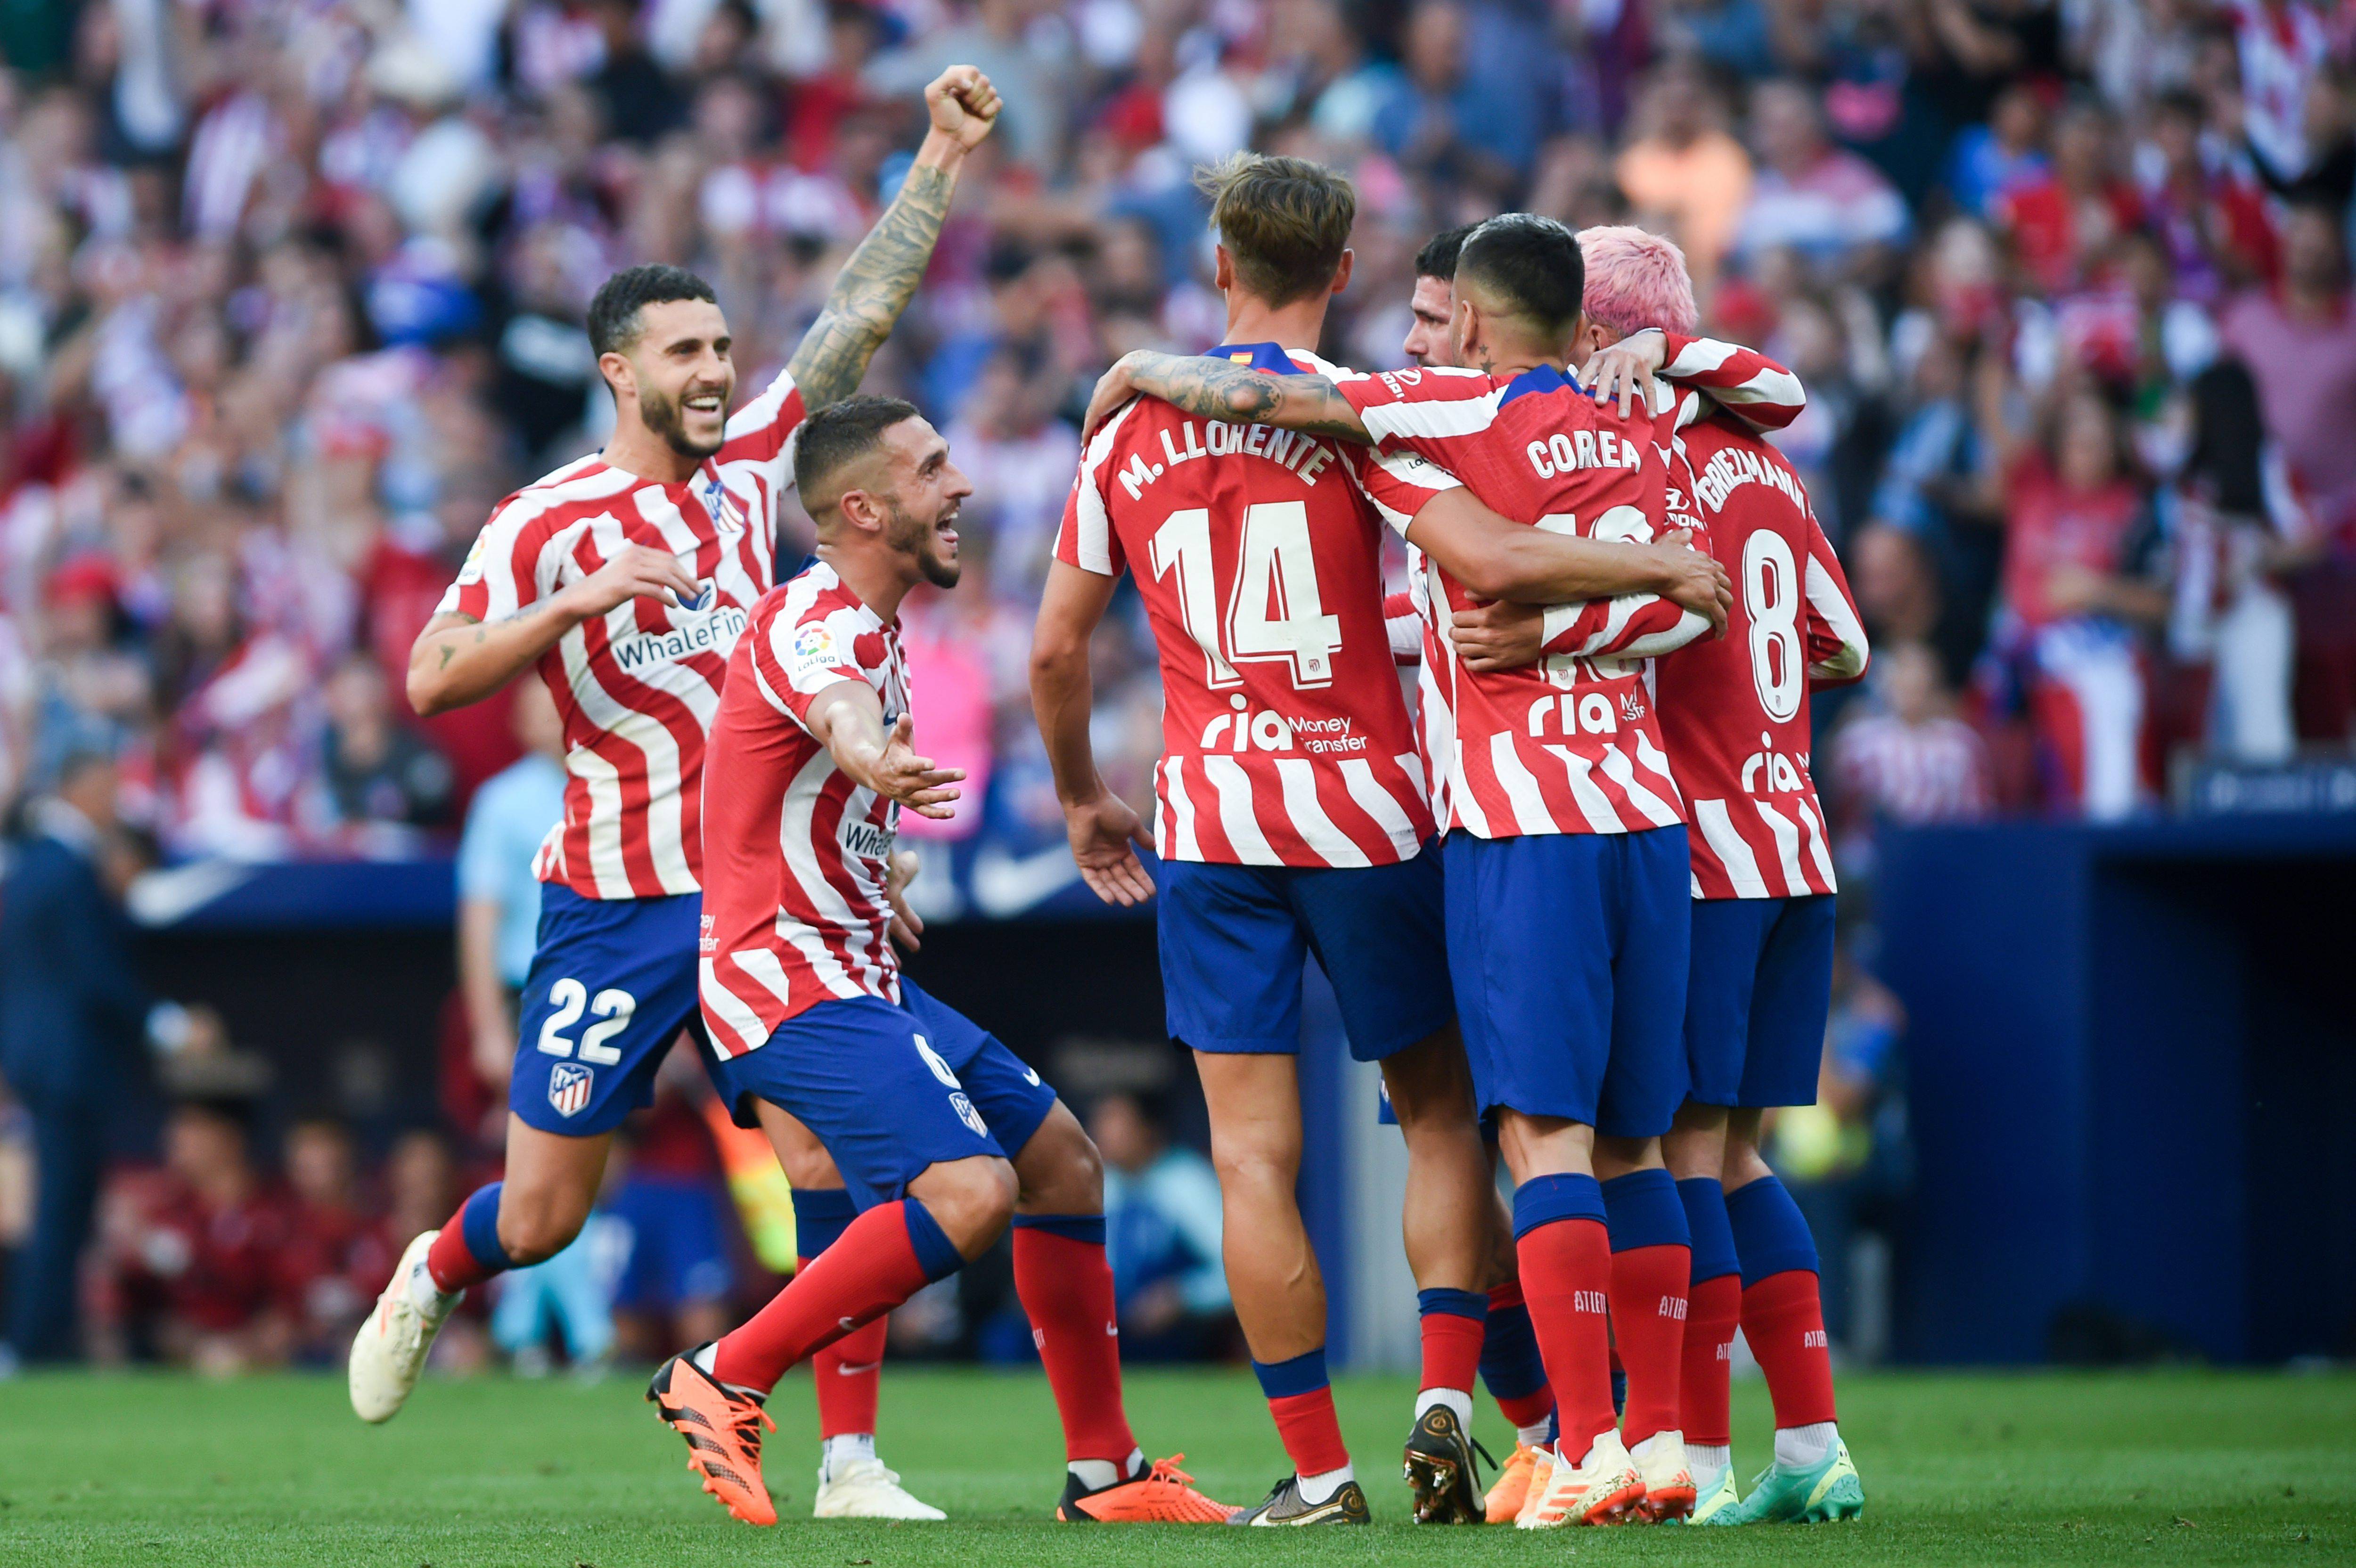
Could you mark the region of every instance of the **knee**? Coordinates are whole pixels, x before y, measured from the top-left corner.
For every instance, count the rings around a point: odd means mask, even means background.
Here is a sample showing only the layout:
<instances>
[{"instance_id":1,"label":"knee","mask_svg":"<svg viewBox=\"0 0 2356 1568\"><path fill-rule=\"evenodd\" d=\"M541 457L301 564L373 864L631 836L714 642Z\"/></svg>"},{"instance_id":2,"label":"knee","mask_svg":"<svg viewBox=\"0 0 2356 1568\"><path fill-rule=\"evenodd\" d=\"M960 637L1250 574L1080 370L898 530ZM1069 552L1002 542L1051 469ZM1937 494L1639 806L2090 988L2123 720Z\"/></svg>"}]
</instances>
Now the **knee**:
<instances>
[{"instance_id":1,"label":"knee","mask_svg":"<svg viewBox=\"0 0 2356 1568\"><path fill-rule=\"evenodd\" d=\"M497 1229L501 1248L517 1267L541 1262L563 1250L578 1234L586 1218L586 1206L571 1200L566 1196L519 1194L511 1187L502 1191Z\"/></svg>"},{"instance_id":2,"label":"knee","mask_svg":"<svg viewBox=\"0 0 2356 1568\"><path fill-rule=\"evenodd\" d=\"M1056 1118L1042 1128L1026 1149L1022 1175L1024 1199L1038 1198L1047 1205L1043 1211L1095 1212L1102 1208L1103 1166L1099 1149L1074 1120Z\"/></svg>"},{"instance_id":3,"label":"knee","mask_svg":"<svg viewBox=\"0 0 2356 1568\"><path fill-rule=\"evenodd\" d=\"M932 1168L911 1189L912 1195L917 1198L960 1254L970 1260L989 1247L1006 1228L1015 1211L1019 1186L1012 1164L995 1157L976 1157Z\"/></svg>"},{"instance_id":4,"label":"knee","mask_svg":"<svg viewBox=\"0 0 2356 1568\"><path fill-rule=\"evenodd\" d=\"M780 1161L791 1187L797 1190L838 1189L844 1185L837 1167L823 1147L812 1139L805 1145L797 1141L779 1149Z\"/></svg>"}]
</instances>

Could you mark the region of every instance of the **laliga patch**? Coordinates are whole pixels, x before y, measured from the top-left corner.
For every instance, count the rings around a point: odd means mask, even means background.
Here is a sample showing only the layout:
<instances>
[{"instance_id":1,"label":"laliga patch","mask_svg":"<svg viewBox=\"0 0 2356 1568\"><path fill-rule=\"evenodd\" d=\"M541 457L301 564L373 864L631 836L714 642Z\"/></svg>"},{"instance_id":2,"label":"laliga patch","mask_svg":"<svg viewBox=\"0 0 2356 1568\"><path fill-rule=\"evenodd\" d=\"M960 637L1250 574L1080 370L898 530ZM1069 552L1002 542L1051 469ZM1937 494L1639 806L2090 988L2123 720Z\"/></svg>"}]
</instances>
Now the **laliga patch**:
<instances>
[{"instance_id":1,"label":"laliga patch","mask_svg":"<svg viewBox=\"0 0 2356 1568\"><path fill-rule=\"evenodd\" d=\"M550 1104L559 1115L569 1118L587 1108L594 1092L594 1069L573 1063L560 1063L552 1068L548 1095Z\"/></svg>"},{"instance_id":2,"label":"laliga patch","mask_svg":"<svg viewBox=\"0 0 2356 1568\"><path fill-rule=\"evenodd\" d=\"M837 666L842 662L833 635L823 623L811 623L797 628L792 644L792 674L798 676L820 668Z\"/></svg>"},{"instance_id":3,"label":"laliga patch","mask_svg":"<svg viewBox=\"0 0 2356 1568\"><path fill-rule=\"evenodd\" d=\"M484 560L487 550L487 525L477 537L462 564L455 580L461 585L470 584L481 580L484 571Z\"/></svg>"}]
</instances>

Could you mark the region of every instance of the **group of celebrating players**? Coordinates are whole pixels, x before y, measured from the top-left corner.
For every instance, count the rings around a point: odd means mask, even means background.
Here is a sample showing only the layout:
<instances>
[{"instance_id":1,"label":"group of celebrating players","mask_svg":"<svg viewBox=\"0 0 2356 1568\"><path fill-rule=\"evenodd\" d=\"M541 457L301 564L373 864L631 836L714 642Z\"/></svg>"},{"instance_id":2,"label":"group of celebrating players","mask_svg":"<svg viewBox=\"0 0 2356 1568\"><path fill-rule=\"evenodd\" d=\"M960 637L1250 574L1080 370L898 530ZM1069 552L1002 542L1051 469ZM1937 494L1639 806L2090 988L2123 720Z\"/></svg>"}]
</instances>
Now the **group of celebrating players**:
<instances>
[{"instance_id":1,"label":"group of celebrating players","mask_svg":"<svg viewBox=\"0 0 2356 1568\"><path fill-rule=\"evenodd\" d=\"M535 667L565 718L566 812L540 851L543 915L519 1026L505 1174L412 1243L352 1348L349 1392L364 1420L387 1421L414 1389L437 1328L467 1287L563 1248L587 1217L613 1136L684 1027L736 1120L766 1130L794 1186L802 1266L739 1328L662 1365L648 1392L708 1491L747 1523L777 1518L759 1466L766 1396L791 1366L814 1362L824 1445L818 1515L937 1519L874 1454L876 1389L887 1313L1012 1232L1013 1270L1067 1439L1061 1520L1284 1525L1367 1521L1324 1369L1324 1288L1293 1196L1303 1147L1296 1061L1303 963L1312 953L1333 984L1353 1056L1376 1063L1409 1160L1404 1243L1419 1286L1423 1370L1403 1465L1422 1522L1740 1522L1854 1517L1864 1496L1839 1433L1808 1229L1757 1150L1762 1110L1813 1101L1831 977L1834 873L1808 766L1810 683L1856 678L1867 650L1845 581L1792 470L1759 435L1801 411L1796 380L1759 355L1700 339L1682 256L1655 236L1512 215L1436 237L1419 259L1409 369L1365 375L1316 358L1327 304L1349 282L1355 197L1342 176L1302 160L1242 154L1206 174L1227 340L1201 357L1130 354L1097 388L1036 628L1032 692L1082 877L1115 904L1156 895L1170 1031L1194 1052L1210 1115L1235 1307L1293 1471L1250 1509L1215 1503L1171 1459L1149 1463L1126 1418L1097 1150L1054 1091L1000 1041L901 975L895 946L916 943L898 814L952 815L962 774L919 753L896 612L915 585L955 586L964 474L912 404L852 393L925 271L965 158L1000 110L988 79L960 65L926 90L931 127L911 171L776 380L734 414L730 336L710 286L677 267L632 267L600 290L587 328L617 408L610 443L501 502L412 653L408 691L421 712L472 702ZM1131 571L1159 645L1166 711L1152 827L1102 784L1090 752L1089 636ZM1731 1479L1728 1358L1738 1324L1765 1371L1777 1417L1773 1459L1744 1497ZM1476 1370L1518 1436L1484 1498L1470 1431ZM790 485L818 528L816 559L776 582L775 507ZM1382 527L1408 541L1410 592L1383 597ZM1411 718L1397 666L1420 665Z\"/></svg>"}]
</instances>

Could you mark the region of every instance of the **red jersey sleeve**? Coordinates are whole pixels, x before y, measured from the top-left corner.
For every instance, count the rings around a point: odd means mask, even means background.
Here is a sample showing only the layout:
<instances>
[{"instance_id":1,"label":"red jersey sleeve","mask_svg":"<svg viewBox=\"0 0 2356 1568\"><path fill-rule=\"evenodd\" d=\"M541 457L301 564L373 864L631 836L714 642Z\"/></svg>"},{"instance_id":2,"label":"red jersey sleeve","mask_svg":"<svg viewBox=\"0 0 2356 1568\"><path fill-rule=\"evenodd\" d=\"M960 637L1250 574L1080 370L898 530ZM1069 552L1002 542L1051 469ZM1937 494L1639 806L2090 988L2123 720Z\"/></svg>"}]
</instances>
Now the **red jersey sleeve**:
<instances>
[{"instance_id":1,"label":"red jersey sleeve","mask_svg":"<svg viewBox=\"0 0 2356 1568\"><path fill-rule=\"evenodd\" d=\"M1796 375L1757 351L1713 340L1666 333L1666 357L1659 376L1679 388L1699 389L1751 424L1765 431L1789 426L1805 408L1805 394Z\"/></svg>"},{"instance_id":2,"label":"red jersey sleeve","mask_svg":"<svg viewBox=\"0 0 2356 1568\"><path fill-rule=\"evenodd\" d=\"M1810 517L1804 586L1807 675L1815 685L1846 684L1863 677L1869 658L1867 637L1842 566L1814 517Z\"/></svg>"},{"instance_id":3,"label":"red jersey sleeve","mask_svg":"<svg viewBox=\"0 0 2356 1568\"><path fill-rule=\"evenodd\" d=\"M1422 646L1422 620L1415 607L1411 594L1402 592L1386 595L1383 608L1387 642L1396 666L1409 667L1420 665Z\"/></svg>"},{"instance_id":4,"label":"red jersey sleeve","mask_svg":"<svg viewBox=\"0 0 2356 1568\"><path fill-rule=\"evenodd\" d=\"M1347 461L1352 481L1390 528L1404 537L1414 518L1435 496L1461 485L1459 479L1413 452L1383 452L1354 443L1338 443Z\"/></svg>"},{"instance_id":5,"label":"red jersey sleeve","mask_svg":"<svg viewBox=\"0 0 2356 1568\"><path fill-rule=\"evenodd\" d=\"M1376 373L1343 373L1334 378L1337 389L1357 412L1370 440L1384 453L1412 453L1444 467L1446 442L1485 432L1494 421L1502 389L1482 371L1427 367Z\"/></svg>"},{"instance_id":6,"label":"red jersey sleeve","mask_svg":"<svg viewBox=\"0 0 2356 1568\"><path fill-rule=\"evenodd\" d=\"M549 501L524 491L503 501L484 526L455 579L437 605L436 613L460 613L478 622L515 613L554 592L562 554L548 548L558 529L546 517L553 509Z\"/></svg>"},{"instance_id":7,"label":"red jersey sleeve","mask_svg":"<svg viewBox=\"0 0 2356 1568\"><path fill-rule=\"evenodd\" d=\"M1686 645L1708 630L1708 620L1653 594L1630 594L1608 600L1596 600L1547 607L1543 625L1543 654L1590 657L1612 656L1627 658L1656 657Z\"/></svg>"},{"instance_id":8,"label":"red jersey sleeve","mask_svg":"<svg viewBox=\"0 0 2356 1568\"><path fill-rule=\"evenodd\" d=\"M715 460L723 466L749 460L778 470L777 489L791 486L791 443L807 415L805 401L788 369L781 370L763 392L731 416L724 426L723 443Z\"/></svg>"},{"instance_id":9,"label":"red jersey sleeve","mask_svg":"<svg viewBox=\"0 0 2356 1568\"><path fill-rule=\"evenodd\" d=\"M1058 528L1054 553L1057 560L1099 575L1118 577L1126 570L1125 550L1111 521L1108 497L1108 485L1122 482L1113 464L1119 434L1139 405L1134 400L1104 423L1087 447Z\"/></svg>"},{"instance_id":10,"label":"red jersey sleeve","mask_svg":"<svg viewBox=\"0 0 2356 1568\"><path fill-rule=\"evenodd\" d=\"M872 684L859 659L856 644L866 630L855 607L830 606L823 596L799 615L776 612L748 632L754 636L753 665L760 695L775 709L806 729L809 705L819 694L846 680Z\"/></svg>"}]
</instances>

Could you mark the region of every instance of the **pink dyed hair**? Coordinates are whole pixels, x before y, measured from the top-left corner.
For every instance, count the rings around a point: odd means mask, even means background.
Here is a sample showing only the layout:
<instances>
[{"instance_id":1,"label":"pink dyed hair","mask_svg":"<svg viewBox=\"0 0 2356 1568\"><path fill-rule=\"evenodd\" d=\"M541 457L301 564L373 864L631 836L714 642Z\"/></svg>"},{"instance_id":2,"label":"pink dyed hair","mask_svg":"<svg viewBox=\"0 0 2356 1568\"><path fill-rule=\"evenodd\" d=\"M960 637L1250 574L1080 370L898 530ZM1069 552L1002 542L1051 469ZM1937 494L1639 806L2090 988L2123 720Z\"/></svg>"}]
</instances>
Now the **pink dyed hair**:
<instances>
[{"instance_id":1,"label":"pink dyed hair","mask_svg":"<svg viewBox=\"0 0 2356 1568\"><path fill-rule=\"evenodd\" d=\"M1692 334L1698 323L1698 312L1684 253L1673 240L1633 225L1591 226L1577 235L1585 270L1583 305L1590 319L1622 336L1655 325L1678 334Z\"/></svg>"}]
</instances>

